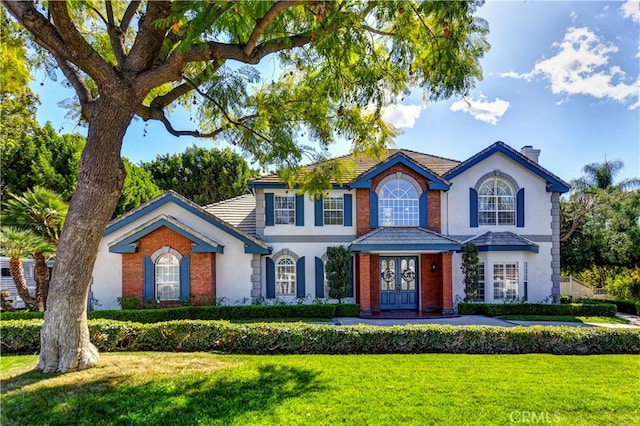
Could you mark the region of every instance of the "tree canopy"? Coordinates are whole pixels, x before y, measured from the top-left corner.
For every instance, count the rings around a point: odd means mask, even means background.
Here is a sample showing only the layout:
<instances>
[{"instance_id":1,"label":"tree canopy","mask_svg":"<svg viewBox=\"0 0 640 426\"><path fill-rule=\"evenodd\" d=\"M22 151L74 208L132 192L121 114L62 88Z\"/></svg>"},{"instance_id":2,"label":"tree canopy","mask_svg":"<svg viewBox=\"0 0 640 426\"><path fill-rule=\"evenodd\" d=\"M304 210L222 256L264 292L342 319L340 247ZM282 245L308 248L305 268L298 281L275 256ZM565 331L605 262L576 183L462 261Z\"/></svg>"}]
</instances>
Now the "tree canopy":
<instances>
[{"instance_id":1,"label":"tree canopy","mask_svg":"<svg viewBox=\"0 0 640 426\"><path fill-rule=\"evenodd\" d=\"M381 1L186 1L75 2L65 1L34 2L1 0L3 5L55 62L76 94L79 118L88 125L87 142L81 158L77 189L72 199L59 248L42 335L41 354L37 369L45 372L68 371L90 367L98 360L97 350L89 341L86 320L86 296L101 236L120 199L125 173L120 154L123 138L134 116L161 122L170 134L216 138L238 146L262 164L273 164L279 169L295 168L305 157L324 158L328 144L343 138L355 153L381 154L396 132L381 119L383 106L397 101L415 88L422 88L426 100L467 94L481 74L479 60L487 50L488 24L474 15L479 2ZM199 130L174 128L166 111L174 106L195 107ZM318 193L329 186L331 171L339 170L329 160L318 165L319 179L306 179L304 190ZM278 67L272 78L262 78L256 65L268 59Z\"/></svg>"},{"instance_id":2,"label":"tree canopy","mask_svg":"<svg viewBox=\"0 0 640 426\"><path fill-rule=\"evenodd\" d=\"M142 163L142 167L149 172L155 183L163 190L173 189L182 195L201 205L209 204L247 193L247 181L257 176L257 171L250 169L246 161L238 154L227 148L222 150L201 148L194 145L187 148L183 153L158 155L154 161Z\"/></svg>"}]
</instances>

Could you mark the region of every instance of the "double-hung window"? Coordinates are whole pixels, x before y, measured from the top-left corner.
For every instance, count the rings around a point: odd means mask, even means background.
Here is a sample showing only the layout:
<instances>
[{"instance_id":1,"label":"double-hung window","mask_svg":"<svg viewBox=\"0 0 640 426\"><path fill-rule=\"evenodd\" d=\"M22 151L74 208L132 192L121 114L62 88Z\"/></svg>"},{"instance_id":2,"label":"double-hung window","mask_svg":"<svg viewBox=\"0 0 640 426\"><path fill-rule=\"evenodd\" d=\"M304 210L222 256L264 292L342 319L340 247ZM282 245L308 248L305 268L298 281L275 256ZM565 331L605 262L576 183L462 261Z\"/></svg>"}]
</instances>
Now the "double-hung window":
<instances>
[{"instance_id":1,"label":"double-hung window","mask_svg":"<svg viewBox=\"0 0 640 426\"><path fill-rule=\"evenodd\" d=\"M493 263L494 299L498 300L518 297L518 266L517 262L507 262L503 263Z\"/></svg>"},{"instance_id":2,"label":"double-hung window","mask_svg":"<svg viewBox=\"0 0 640 426\"><path fill-rule=\"evenodd\" d=\"M179 260L172 254L168 253L162 255L156 260L155 265L156 291L156 296L158 300L179 300L180 296L180 285Z\"/></svg>"},{"instance_id":3,"label":"double-hung window","mask_svg":"<svg viewBox=\"0 0 640 426\"><path fill-rule=\"evenodd\" d=\"M344 221L344 201L342 196L331 196L323 198L323 221L324 225L343 225Z\"/></svg>"},{"instance_id":4,"label":"double-hung window","mask_svg":"<svg viewBox=\"0 0 640 426\"><path fill-rule=\"evenodd\" d=\"M295 224L295 195L288 195L284 196L274 196L274 202L275 224L287 224L291 225Z\"/></svg>"},{"instance_id":5,"label":"double-hung window","mask_svg":"<svg viewBox=\"0 0 640 426\"><path fill-rule=\"evenodd\" d=\"M484 262L478 262L478 282L475 300L481 302L485 302L485 266Z\"/></svg>"}]
</instances>

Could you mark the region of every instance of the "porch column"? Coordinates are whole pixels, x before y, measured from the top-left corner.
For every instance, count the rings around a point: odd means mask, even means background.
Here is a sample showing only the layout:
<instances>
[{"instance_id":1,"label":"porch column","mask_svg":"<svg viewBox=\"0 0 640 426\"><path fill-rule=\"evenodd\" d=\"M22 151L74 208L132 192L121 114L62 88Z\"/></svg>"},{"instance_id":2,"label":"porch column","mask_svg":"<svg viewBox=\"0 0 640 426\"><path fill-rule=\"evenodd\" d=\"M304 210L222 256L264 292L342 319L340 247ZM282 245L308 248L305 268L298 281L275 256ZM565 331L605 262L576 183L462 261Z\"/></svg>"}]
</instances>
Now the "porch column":
<instances>
[{"instance_id":1,"label":"porch column","mask_svg":"<svg viewBox=\"0 0 640 426\"><path fill-rule=\"evenodd\" d=\"M358 256L358 290L360 306L362 314L371 314L371 264L371 256L367 253L360 253Z\"/></svg>"},{"instance_id":2,"label":"porch column","mask_svg":"<svg viewBox=\"0 0 640 426\"><path fill-rule=\"evenodd\" d=\"M452 278L453 274L452 261L452 253L448 253L444 253L441 255L442 257L442 309L443 313L453 313Z\"/></svg>"}]
</instances>

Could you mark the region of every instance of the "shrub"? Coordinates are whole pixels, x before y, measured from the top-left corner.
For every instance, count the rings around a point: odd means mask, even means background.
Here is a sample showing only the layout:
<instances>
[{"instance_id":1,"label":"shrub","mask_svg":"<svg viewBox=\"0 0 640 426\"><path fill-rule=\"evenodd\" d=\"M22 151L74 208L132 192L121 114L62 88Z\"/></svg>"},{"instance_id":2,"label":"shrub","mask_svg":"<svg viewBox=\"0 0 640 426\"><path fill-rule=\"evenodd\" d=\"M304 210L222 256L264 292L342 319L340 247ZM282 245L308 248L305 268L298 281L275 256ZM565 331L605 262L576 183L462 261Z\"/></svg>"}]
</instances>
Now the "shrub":
<instances>
[{"instance_id":1,"label":"shrub","mask_svg":"<svg viewBox=\"0 0 640 426\"><path fill-rule=\"evenodd\" d=\"M506 328L502 327L430 325L415 325L390 327L368 326L339 326L279 323L232 324L225 321L175 321L151 324L97 320L90 320L89 325L91 339L100 351L209 351L244 354L378 354L401 353L446 353L511 354L532 353L579 354L640 353L640 330L628 328L622 329L570 327L546 327L542 326ZM39 350L41 321L4 321L0 326L3 353L35 353Z\"/></svg>"},{"instance_id":2,"label":"shrub","mask_svg":"<svg viewBox=\"0 0 640 426\"><path fill-rule=\"evenodd\" d=\"M589 299L579 299L580 303L588 304L607 303L616 305L617 311L634 315L640 315L640 301L624 300L611 300Z\"/></svg>"},{"instance_id":3,"label":"shrub","mask_svg":"<svg viewBox=\"0 0 640 426\"><path fill-rule=\"evenodd\" d=\"M560 303L563 304L569 304L573 303L573 297L570 295L561 295L560 298Z\"/></svg>"},{"instance_id":4,"label":"shrub","mask_svg":"<svg viewBox=\"0 0 640 426\"><path fill-rule=\"evenodd\" d=\"M491 317L509 315L542 315L565 316L614 316L616 311L616 305L606 303L594 304L535 304L531 303L513 304L472 304L460 303L458 306L459 313L464 315L475 314L483 314Z\"/></svg>"},{"instance_id":5,"label":"shrub","mask_svg":"<svg viewBox=\"0 0 640 426\"><path fill-rule=\"evenodd\" d=\"M173 308L159 309L113 310L101 310L88 312L88 319L106 319L122 321L129 321L143 323L151 323L176 320L265 319L275 318L279 319L292 318L332 318L336 316L346 317L359 315L360 309L359 304L315 304L309 305L302 304L298 305L251 305L186 306ZM43 319L43 312L16 311L3 313L0 319L8 320Z\"/></svg>"}]
</instances>

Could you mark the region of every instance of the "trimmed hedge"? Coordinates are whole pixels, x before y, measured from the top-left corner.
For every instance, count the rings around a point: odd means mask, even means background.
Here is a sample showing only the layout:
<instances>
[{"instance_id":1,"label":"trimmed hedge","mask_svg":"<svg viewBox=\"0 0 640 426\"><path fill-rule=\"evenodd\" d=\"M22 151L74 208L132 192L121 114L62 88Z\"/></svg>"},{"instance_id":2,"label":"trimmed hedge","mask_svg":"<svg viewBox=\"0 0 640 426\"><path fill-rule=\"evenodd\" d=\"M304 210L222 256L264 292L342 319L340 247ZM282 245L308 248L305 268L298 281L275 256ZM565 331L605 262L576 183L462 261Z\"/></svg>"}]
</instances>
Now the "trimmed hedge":
<instances>
[{"instance_id":1,"label":"trimmed hedge","mask_svg":"<svg viewBox=\"0 0 640 426\"><path fill-rule=\"evenodd\" d=\"M175 321L150 324L101 320L90 320L89 327L92 342L102 351L165 351L178 352L209 351L242 354L371 354L418 353L522 354L527 353L578 354L605 354L640 353L640 329L622 328L618 329L600 328L546 327L542 326L509 328L481 326L419 325L387 327L371 326L339 326L280 323L233 324L226 321ZM36 353L39 349L41 320L5 321L0 326L3 353Z\"/></svg>"},{"instance_id":2,"label":"trimmed hedge","mask_svg":"<svg viewBox=\"0 0 640 426\"><path fill-rule=\"evenodd\" d=\"M610 303L588 304L536 304L530 303L508 304L472 303L458 303L458 312L463 315L485 315L493 317L507 315L542 315L565 316L615 316L616 310L616 306Z\"/></svg>"},{"instance_id":3,"label":"trimmed hedge","mask_svg":"<svg viewBox=\"0 0 640 426\"><path fill-rule=\"evenodd\" d=\"M292 318L332 318L336 316L358 316L360 311L359 304L300 304L296 305L243 305L189 306L161 309L117 310L98 310L88 313L88 319L108 319L122 321L131 321L141 323L152 323L176 320L201 320L264 319L275 318L279 319ZM43 312L16 311L3 313L0 317L2 320L43 319Z\"/></svg>"},{"instance_id":4,"label":"trimmed hedge","mask_svg":"<svg viewBox=\"0 0 640 426\"><path fill-rule=\"evenodd\" d=\"M618 312L627 313L633 315L640 315L640 301L626 300L613 300L605 299L607 300L593 299L580 299L579 302L587 304L608 303L615 304Z\"/></svg>"}]
</instances>

